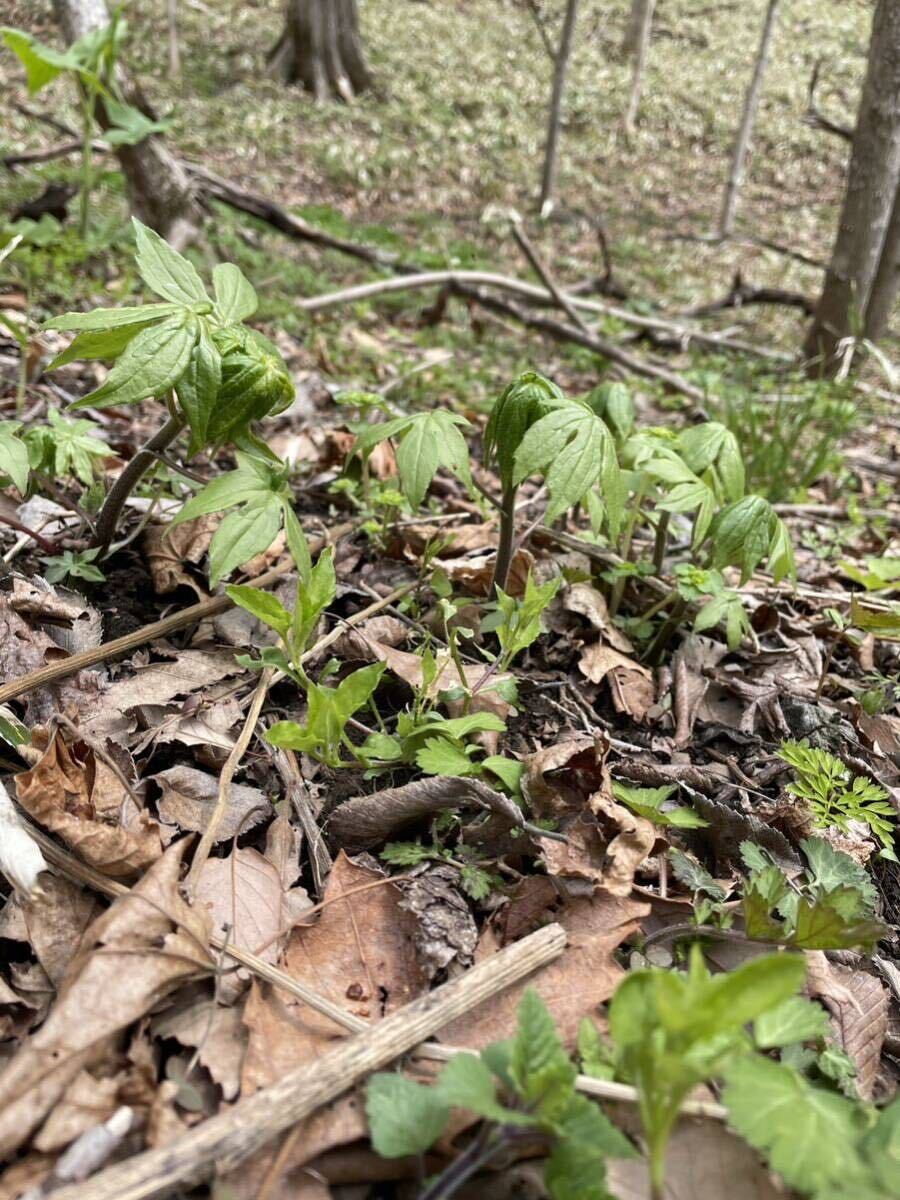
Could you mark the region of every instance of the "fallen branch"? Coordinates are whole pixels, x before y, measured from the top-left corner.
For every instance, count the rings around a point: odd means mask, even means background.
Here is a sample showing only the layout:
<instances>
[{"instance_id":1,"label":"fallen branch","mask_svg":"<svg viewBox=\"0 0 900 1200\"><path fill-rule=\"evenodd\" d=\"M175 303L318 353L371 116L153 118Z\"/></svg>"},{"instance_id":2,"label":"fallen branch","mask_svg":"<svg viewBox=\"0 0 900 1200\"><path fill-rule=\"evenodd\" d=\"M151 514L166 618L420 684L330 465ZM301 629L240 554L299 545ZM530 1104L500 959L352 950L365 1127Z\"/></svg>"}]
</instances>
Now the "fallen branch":
<instances>
[{"instance_id":1,"label":"fallen branch","mask_svg":"<svg viewBox=\"0 0 900 1200\"><path fill-rule=\"evenodd\" d=\"M57 1200L139 1200L164 1196L209 1178L214 1172L227 1173L279 1134L353 1087L360 1079L397 1059L446 1025L559 956L566 947L566 932L554 923L493 954L456 979L410 1003L372 1027L300 1067L282 1079L205 1122L161 1148L148 1151L108 1169L86 1183L56 1191Z\"/></svg>"},{"instance_id":2,"label":"fallen branch","mask_svg":"<svg viewBox=\"0 0 900 1200\"><path fill-rule=\"evenodd\" d=\"M710 315L727 309L740 308L755 304L767 304L794 307L801 309L805 315L812 315L815 310L815 302L801 293L773 287L756 287L745 283L739 271L735 276L730 291L723 298L685 311L683 316L694 317Z\"/></svg>"},{"instance_id":3,"label":"fallen branch","mask_svg":"<svg viewBox=\"0 0 900 1200\"><path fill-rule=\"evenodd\" d=\"M77 673L81 670L121 656L153 640L165 637L185 627L228 610L234 604L226 593L190 606L130 633L47 665L0 686L0 705L37 688L48 685ZM263 588L270 586L294 568L293 560L287 558L282 564L248 582L252 587ZM345 523L310 544L311 552L316 553L325 546L338 540L354 529L353 523Z\"/></svg>"},{"instance_id":4,"label":"fallen branch","mask_svg":"<svg viewBox=\"0 0 900 1200\"><path fill-rule=\"evenodd\" d=\"M821 56L815 63L810 79L808 90L807 109L802 119L804 124L839 137L844 140L852 143L854 136L854 130L852 126L835 122L821 113L816 104L815 95L822 63Z\"/></svg>"}]
</instances>

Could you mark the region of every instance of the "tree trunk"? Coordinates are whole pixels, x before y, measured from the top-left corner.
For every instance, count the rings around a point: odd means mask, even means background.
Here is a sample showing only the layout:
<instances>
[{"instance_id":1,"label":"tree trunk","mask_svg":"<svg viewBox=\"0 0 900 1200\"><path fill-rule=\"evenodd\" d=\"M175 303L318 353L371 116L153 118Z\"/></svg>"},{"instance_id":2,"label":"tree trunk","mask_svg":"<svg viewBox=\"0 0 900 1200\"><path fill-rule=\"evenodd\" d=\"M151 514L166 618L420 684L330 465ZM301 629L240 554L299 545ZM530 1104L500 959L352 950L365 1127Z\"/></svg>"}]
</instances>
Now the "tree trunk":
<instances>
[{"instance_id":1,"label":"tree trunk","mask_svg":"<svg viewBox=\"0 0 900 1200\"><path fill-rule=\"evenodd\" d=\"M558 50L555 57L553 82L539 204L542 215L547 215L552 207L555 187L558 145L560 131L563 96L575 29L579 0L567 0Z\"/></svg>"},{"instance_id":2,"label":"tree trunk","mask_svg":"<svg viewBox=\"0 0 900 1200\"><path fill-rule=\"evenodd\" d=\"M632 0L630 12L620 47L621 58L626 61L636 56L640 44L643 25L643 17L645 5L645 0Z\"/></svg>"},{"instance_id":3,"label":"tree trunk","mask_svg":"<svg viewBox=\"0 0 900 1200\"><path fill-rule=\"evenodd\" d=\"M720 223L720 237L729 237L733 231L736 210L743 177L746 159L753 131L780 0L769 0L756 60L751 81L746 93L742 119L734 149L731 168L725 193Z\"/></svg>"},{"instance_id":4,"label":"tree trunk","mask_svg":"<svg viewBox=\"0 0 900 1200\"><path fill-rule=\"evenodd\" d=\"M649 52L653 16L655 7L655 0L634 0L635 11L631 17L638 20L637 39L631 89L623 121L623 127L627 136L633 133L640 101L646 64Z\"/></svg>"},{"instance_id":5,"label":"tree trunk","mask_svg":"<svg viewBox=\"0 0 900 1200\"><path fill-rule=\"evenodd\" d=\"M152 135L135 145L119 146L115 150L125 178L131 212L177 248L183 248L193 237L200 222L201 214L192 185L183 167L173 156L159 136ZM105 0L54 0L55 15L69 43L92 31L109 25L110 18ZM143 110L146 106L135 84L121 67L117 67L116 82L124 100ZM97 119L103 127L106 121L102 100L98 100Z\"/></svg>"},{"instance_id":6,"label":"tree trunk","mask_svg":"<svg viewBox=\"0 0 900 1200\"><path fill-rule=\"evenodd\" d=\"M873 20L867 70L855 130L842 212L832 257L814 319L804 345L812 374L835 374L840 366L839 344L841 340L861 330L882 329L887 319L892 282L896 294L896 230L890 238L888 228L896 225L895 201L900 175L900 3L896 0L878 0Z\"/></svg>"},{"instance_id":7,"label":"tree trunk","mask_svg":"<svg viewBox=\"0 0 900 1200\"><path fill-rule=\"evenodd\" d=\"M872 342L877 342L885 332L890 317L895 307L900 289L900 182L895 193L891 219L882 248L878 269L873 281L866 311L864 332L866 338Z\"/></svg>"},{"instance_id":8,"label":"tree trunk","mask_svg":"<svg viewBox=\"0 0 900 1200\"><path fill-rule=\"evenodd\" d=\"M359 18L356 0L288 0L285 18L285 28L271 55L271 64L290 83L299 83L319 101L336 96L350 103L358 93L372 87L372 77L364 59L359 30Z\"/></svg>"}]
</instances>

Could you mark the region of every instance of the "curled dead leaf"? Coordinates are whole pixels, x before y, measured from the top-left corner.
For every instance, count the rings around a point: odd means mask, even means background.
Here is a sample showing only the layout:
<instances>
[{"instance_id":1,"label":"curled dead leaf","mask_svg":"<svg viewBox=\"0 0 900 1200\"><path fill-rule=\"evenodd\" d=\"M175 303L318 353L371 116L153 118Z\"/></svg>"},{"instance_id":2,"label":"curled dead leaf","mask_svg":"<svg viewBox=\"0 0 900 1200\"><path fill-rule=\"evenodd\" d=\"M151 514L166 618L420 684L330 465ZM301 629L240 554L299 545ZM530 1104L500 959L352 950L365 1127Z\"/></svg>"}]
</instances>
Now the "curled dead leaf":
<instances>
[{"instance_id":1,"label":"curled dead leaf","mask_svg":"<svg viewBox=\"0 0 900 1200\"><path fill-rule=\"evenodd\" d=\"M57 731L35 766L15 777L17 798L22 807L40 824L57 835L88 864L113 877L129 877L139 873L158 859L162 851L159 827L136 803L110 765L89 749L82 762ZM47 739L36 733L34 740L38 746Z\"/></svg>"},{"instance_id":2,"label":"curled dead leaf","mask_svg":"<svg viewBox=\"0 0 900 1200\"><path fill-rule=\"evenodd\" d=\"M151 523L143 534L143 549L156 594L167 595L181 586L188 586L202 599L206 597L206 593L196 577L185 570L185 563L199 566L207 552L213 535L221 520L220 513L201 516L173 527L170 523Z\"/></svg>"},{"instance_id":3,"label":"curled dead leaf","mask_svg":"<svg viewBox=\"0 0 900 1200\"><path fill-rule=\"evenodd\" d=\"M583 649L579 661L579 669L591 682L599 684L605 680L608 684L616 711L625 713L637 721L641 721L655 701L655 690L652 671L611 646L599 642Z\"/></svg>"},{"instance_id":4,"label":"curled dead leaf","mask_svg":"<svg viewBox=\"0 0 900 1200\"><path fill-rule=\"evenodd\" d=\"M160 819L183 830L203 833L218 799L219 781L208 773L180 764L149 777L160 785L163 794L156 804ZM226 841L258 824L272 811L265 793L252 786L232 783L230 790L229 806L217 830L215 842Z\"/></svg>"},{"instance_id":5,"label":"curled dead leaf","mask_svg":"<svg viewBox=\"0 0 900 1200\"><path fill-rule=\"evenodd\" d=\"M602 592L589 583L578 582L565 589L562 598L562 604L567 611L583 616L600 635L602 640L621 653L629 655L634 653L634 647L631 641L614 623L610 617L606 600Z\"/></svg>"}]
</instances>

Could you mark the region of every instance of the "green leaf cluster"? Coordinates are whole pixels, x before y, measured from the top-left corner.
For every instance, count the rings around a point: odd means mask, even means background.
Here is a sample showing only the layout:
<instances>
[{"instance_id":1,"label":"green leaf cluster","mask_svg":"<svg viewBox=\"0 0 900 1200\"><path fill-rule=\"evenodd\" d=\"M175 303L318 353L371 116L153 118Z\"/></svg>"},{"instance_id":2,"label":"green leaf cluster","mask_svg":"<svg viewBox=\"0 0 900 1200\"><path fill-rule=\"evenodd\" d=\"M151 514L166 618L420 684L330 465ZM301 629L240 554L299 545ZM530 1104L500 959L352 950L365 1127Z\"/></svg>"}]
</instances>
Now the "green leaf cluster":
<instances>
[{"instance_id":1,"label":"green leaf cluster","mask_svg":"<svg viewBox=\"0 0 900 1200\"><path fill-rule=\"evenodd\" d=\"M778 756L794 769L794 781L787 785L787 791L807 803L815 824L821 828L835 826L845 834L851 832L850 823L856 821L866 824L882 845L881 856L896 861L893 845L893 833L896 820L896 813L884 788L863 776L853 775L841 760L826 750L812 747L806 739L802 741L786 741L782 743Z\"/></svg>"},{"instance_id":2,"label":"green leaf cluster","mask_svg":"<svg viewBox=\"0 0 900 1200\"><path fill-rule=\"evenodd\" d=\"M486 1141L486 1158L503 1150L504 1136L521 1127L531 1127L553 1138L553 1146L545 1167L545 1185L553 1200L610 1200L605 1181L605 1161L607 1157L630 1158L636 1155L630 1142L611 1124L596 1104L575 1092L576 1069L563 1048L552 1019L538 993L529 988L519 1005L517 1031L513 1039L487 1047L480 1057L466 1052L453 1057L430 1088L393 1073L372 1075L367 1088L366 1107L373 1146L384 1157L397 1157L424 1152L436 1141L445 1128L453 1108L466 1109L496 1126Z\"/></svg>"},{"instance_id":3,"label":"green leaf cluster","mask_svg":"<svg viewBox=\"0 0 900 1200\"><path fill-rule=\"evenodd\" d=\"M275 346L265 338L240 324L254 313L258 301L251 285L233 264L219 264L213 271L214 298L210 298L194 266L153 231L134 218L137 267L145 284L161 298L161 302L120 309L98 309L88 313L69 313L48 321L46 327L77 333L71 345L50 364L51 369L77 359L103 359L115 361L103 385L75 403L74 408L132 405L148 398L173 395L191 431L191 453L205 446L249 439L250 423L283 410L294 399L293 383Z\"/></svg>"},{"instance_id":4,"label":"green leaf cluster","mask_svg":"<svg viewBox=\"0 0 900 1200\"><path fill-rule=\"evenodd\" d=\"M564 581L562 576L556 576L538 586L529 571L522 599L508 595L501 589L497 588L497 598L493 608L481 622L482 632L493 632L496 636L501 650L499 668L501 672L507 670L518 655L531 646L544 630L541 617L555 597Z\"/></svg>"},{"instance_id":5,"label":"green leaf cluster","mask_svg":"<svg viewBox=\"0 0 900 1200\"><path fill-rule=\"evenodd\" d=\"M655 788L632 787L614 779L613 784L613 794L616 800L638 815L661 827L700 828L707 826L708 822L690 807L678 806L663 807L678 788L678 784L673 784Z\"/></svg>"},{"instance_id":6,"label":"green leaf cluster","mask_svg":"<svg viewBox=\"0 0 900 1200\"><path fill-rule=\"evenodd\" d=\"M401 488L413 511L419 508L438 469L444 466L471 488L471 478L468 447L459 427L468 427L468 421L460 415L441 409L394 417L382 423L355 425L356 440L353 450L366 458L377 444L391 438L398 442L396 457Z\"/></svg>"},{"instance_id":7,"label":"green leaf cluster","mask_svg":"<svg viewBox=\"0 0 900 1200\"><path fill-rule=\"evenodd\" d=\"M763 941L775 941L801 950L828 950L871 947L886 931L873 916L877 895L866 871L850 856L834 849L824 838L809 838L799 844L808 864L802 877L790 881L760 848L751 843L742 843L741 852L750 874L743 890L742 906L747 937Z\"/></svg>"}]
</instances>

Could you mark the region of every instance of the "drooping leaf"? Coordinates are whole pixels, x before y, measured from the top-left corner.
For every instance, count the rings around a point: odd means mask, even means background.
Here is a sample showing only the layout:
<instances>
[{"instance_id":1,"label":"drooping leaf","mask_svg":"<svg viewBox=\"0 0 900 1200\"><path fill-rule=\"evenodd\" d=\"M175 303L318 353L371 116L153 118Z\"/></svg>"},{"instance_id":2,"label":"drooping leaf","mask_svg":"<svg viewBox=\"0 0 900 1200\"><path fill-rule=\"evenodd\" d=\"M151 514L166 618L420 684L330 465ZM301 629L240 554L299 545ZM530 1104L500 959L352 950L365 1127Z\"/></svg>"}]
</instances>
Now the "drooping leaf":
<instances>
[{"instance_id":1,"label":"drooping leaf","mask_svg":"<svg viewBox=\"0 0 900 1200\"><path fill-rule=\"evenodd\" d=\"M560 405L566 403L565 397L556 384L534 371L526 371L508 385L494 405L484 435L484 450L485 462L489 467L496 458L504 488L510 487L514 482L516 454L527 430L536 422Z\"/></svg>"},{"instance_id":2,"label":"drooping leaf","mask_svg":"<svg viewBox=\"0 0 900 1200\"><path fill-rule=\"evenodd\" d=\"M214 534L209 549L209 563L210 581L214 585L236 568L269 548L277 535L281 520L281 507L275 495L270 495L260 503L248 504L226 516Z\"/></svg>"},{"instance_id":3,"label":"drooping leaf","mask_svg":"<svg viewBox=\"0 0 900 1200\"><path fill-rule=\"evenodd\" d=\"M545 519L552 520L580 501L591 487L603 477L617 472L615 447L607 426L585 405L579 402L567 402L548 413L527 429L515 453L512 481L517 484L532 474L543 473L551 497Z\"/></svg>"},{"instance_id":4,"label":"drooping leaf","mask_svg":"<svg viewBox=\"0 0 900 1200\"><path fill-rule=\"evenodd\" d=\"M222 378L222 360L205 320L200 320L198 338L191 349L186 368L176 383L178 401L190 425L191 435L188 454L193 454L206 445L210 418L217 402Z\"/></svg>"},{"instance_id":5,"label":"drooping leaf","mask_svg":"<svg viewBox=\"0 0 900 1200\"><path fill-rule=\"evenodd\" d=\"M132 219L136 242L136 264L143 280L157 295L176 304L188 306L210 301L198 272L187 259L176 251L158 234L135 217Z\"/></svg>"},{"instance_id":6,"label":"drooping leaf","mask_svg":"<svg viewBox=\"0 0 900 1200\"><path fill-rule=\"evenodd\" d=\"M184 321L179 314L139 332L127 345L102 385L70 406L75 409L85 407L107 407L111 405L128 405L153 397L162 397L171 389L187 367L198 332L196 317Z\"/></svg>"},{"instance_id":7,"label":"drooping leaf","mask_svg":"<svg viewBox=\"0 0 900 1200\"><path fill-rule=\"evenodd\" d=\"M290 629L292 617L273 593L252 586L239 584L226 586L226 593L234 603L277 632L282 639L286 639Z\"/></svg>"}]
</instances>

